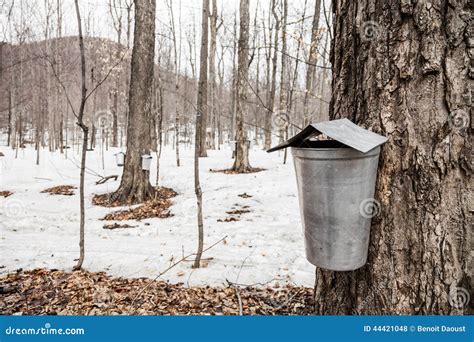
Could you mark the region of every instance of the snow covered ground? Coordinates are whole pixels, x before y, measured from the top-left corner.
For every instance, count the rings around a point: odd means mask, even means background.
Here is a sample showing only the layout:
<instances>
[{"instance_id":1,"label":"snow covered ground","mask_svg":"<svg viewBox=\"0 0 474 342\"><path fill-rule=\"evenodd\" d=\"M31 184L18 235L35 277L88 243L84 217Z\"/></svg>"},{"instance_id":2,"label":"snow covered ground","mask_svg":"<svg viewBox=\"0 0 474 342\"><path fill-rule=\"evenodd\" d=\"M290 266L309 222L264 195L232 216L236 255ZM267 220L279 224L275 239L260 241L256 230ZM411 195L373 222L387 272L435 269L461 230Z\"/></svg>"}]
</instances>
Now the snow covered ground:
<instances>
[{"instance_id":1,"label":"snow covered ground","mask_svg":"<svg viewBox=\"0 0 474 342\"><path fill-rule=\"evenodd\" d=\"M282 164L282 154L268 154L253 147L250 157L252 166L266 168L263 172L241 175L228 175L208 171L232 166L231 150L209 151L209 157L201 159L201 183L203 188L205 229L205 248L227 235L224 243L220 243L205 253L204 258L212 258L204 269L191 269L191 262L183 262L160 277L173 283L182 282L186 285L225 285L226 280L246 284L273 282L313 286L314 268L305 258L294 172L290 155L286 166ZM7 198L0 197L0 257L1 275L19 268L28 269L41 267L71 270L78 255L79 211L79 197L77 189L74 196L49 195L40 191L56 185L79 185L79 156L76 148L68 150L68 158L58 152L41 151L39 166L35 165L36 151L30 148L19 150L17 159L12 149L2 146L0 150L6 155L0 158L0 191L9 190L15 193ZM174 150L166 147L162 153L160 180L162 186L170 187L178 192L170 209L174 216L163 220L158 218L126 222L136 228L108 230L102 228L104 224L114 222L100 220L105 214L118 209L93 206L91 200L93 194L110 192L118 188L119 182L111 180L101 185L94 185L98 178L94 173L105 175L121 174L121 168L115 166L114 149L104 152L104 168L100 148L87 154L87 166L90 171L86 178L86 254L84 268L91 271L105 271L113 276L134 277L154 277L184 255L195 252L197 243L196 207L193 183L193 151L189 148L182 148L181 155L182 167L176 168ZM252 212L241 215L238 222L217 222L230 216L225 212L246 204ZM244 193L250 194L250 198L238 197ZM152 171L152 185L156 179ZM154 157L152 170L156 162Z\"/></svg>"}]
</instances>

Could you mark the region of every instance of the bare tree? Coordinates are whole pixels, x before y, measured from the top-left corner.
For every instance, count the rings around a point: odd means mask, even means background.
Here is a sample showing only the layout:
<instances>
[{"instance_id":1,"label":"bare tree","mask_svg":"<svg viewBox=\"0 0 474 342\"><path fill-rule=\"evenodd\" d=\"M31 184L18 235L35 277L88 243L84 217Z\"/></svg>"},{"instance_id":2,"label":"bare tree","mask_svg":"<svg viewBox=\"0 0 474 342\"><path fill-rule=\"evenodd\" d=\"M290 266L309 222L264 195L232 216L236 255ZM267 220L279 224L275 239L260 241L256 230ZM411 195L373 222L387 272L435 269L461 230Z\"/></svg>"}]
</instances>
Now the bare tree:
<instances>
[{"instance_id":1,"label":"bare tree","mask_svg":"<svg viewBox=\"0 0 474 342\"><path fill-rule=\"evenodd\" d=\"M115 59L118 60L120 59L120 54L122 34L123 29L122 8L123 4L121 0L109 0L109 9L112 19L113 25L117 35L117 47L115 53ZM121 84L119 75L116 75L115 80L116 78L115 90L114 88L113 92L112 129L112 139L111 146L116 147L118 146L118 101L119 91Z\"/></svg>"},{"instance_id":2,"label":"bare tree","mask_svg":"<svg viewBox=\"0 0 474 342\"><path fill-rule=\"evenodd\" d=\"M211 139L210 144L211 148L215 149L215 135L217 123L218 121L217 116L219 116L218 109L217 111L215 106L216 100L216 68L217 32L218 28L217 23L217 0L212 0L212 12L209 17L210 17L210 42L209 65L209 114L211 122Z\"/></svg>"},{"instance_id":3,"label":"bare tree","mask_svg":"<svg viewBox=\"0 0 474 342\"><path fill-rule=\"evenodd\" d=\"M157 136L156 143L157 144L156 149L157 166L156 167L156 179L155 188L158 189L159 188L160 166L160 162L163 144L163 128L164 106L163 88L161 76L161 55L158 58L158 66L156 69L157 71L155 76L154 95L154 109L156 112L154 116L155 120L155 128Z\"/></svg>"},{"instance_id":4,"label":"bare tree","mask_svg":"<svg viewBox=\"0 0 474 342\"><path fill-rule=\"evenodd\" d=\"M127 130L127 148L123 174L120 186L114 196L122 203L139 203L153 197L154 189L149 182L149 170L142 170L142 155L148 155L152 147L151 131L152 127L152 103L155 37L155 0L145 0L135 2L135 25L131 67L131 78L129 96L129 110Z\"/></svg>"},{"instance_id":5,"label":"bare tree","mask_svg":"<svg viewBox=\"0 0 474 342\"><path fill-rule=\"evenodd\" d=\"M309 106L309 101L312 95L313 97L314 95L315 80L317 57L317 49L320 38L319 24L321 5L321 0L315 0L315 7L313 17L311 35L311 39L308 57L307 69L306 74L306 80L305 93L303 107L303 126L308 125L312 119L312 115L308 113L313 106Z\"/></svg>"},{"instance_id":6,"label":"bare tree","mask_svg":"<svg viewBox=\"0 0 474 342\"><path fill-rule=\"evenodd\" d=\"M268 111L266 116L265 135L265 149L270 148L271 144L271 118L274 111L274 105L276 93L276 86L277 88L276 80L277 76L278 52L278 40L280 28L281 20L277 12L277 5L278 0L271 0L271 10L275 23L274 35L273 40L273 53L271 67L272 67L271 78L270 92L268 98L267 107ZM270 65L266 66L270 68Z\"/></svg>"},{"instance_id":7,"label":"bare tree","mask_svg":"<svg viewBox=\"0 0 474 342\"><path fill-rule=\"evenodd\" d=\"M84 238L85 240L85 216L84 193L84 187L85 171L88 135L88 128L84 123L84 111L87 99L86 78L86 70L85 53L80 12L78 0L75 0L75 6L78 28L78 35L81 60L81 100L79 110L77 114L77 125L81 128L83 135L81 155L80 180L80 240L79 244L80 248L80 255L77 263L74 268L74 270L80 270L84 261L85 253Z\"/></svg>"},{"instance_id":8,"label":"bare tree","mask_svg":"<svg viewBox=\"0 0 474 342\"><path fill-rule=\"evenodd\" d=\"M238 70L237 63L237 32L238 28L237 21L237 14L234 15L233 36L232 62L232 86L231 91L232 95L231 108L230 107L231 115L230 130L229 135L231 140L235 139L235 129L237 105L237 68ZM235 157L235 155L232 156Z\"/></svg>"},{"instance_id":9,"label":"bare tree","mask_svg":"<svg viewBox=\"0 0 474 342\"><path fill-rule=\"evenodd\" d=\"M280 81L280 89L279 110L283 113L279 113L276 115L280 115L280 120L278 120L279 125L280 143L285 139L284 133L286 124L289 119L288 106L288 85L287 54L287 28L288 6L288 0L282 0L283 13L282 16L282 25L281 23L282 32L281 62Z\"/></svg>"},{"instance_id":10,"label":"bare tree","mask_svg":"<svg viewBox=\"0 0 474 342\"><path fill-rule=\"evenodd\" d=\"M203 138L201 129L203 124L203 113L207 108L208 56L208 22L209 0L203 0L202 5L202 26L201 39L200 62L200 74L198 87L197 108L196 116L195 139L194 170L194 174L195 192L197 200L198 241L198 248L193 266L195 268L199 268L203 250L204 233L202 209L202 192L200 184L199 171L199 164L200 150L202 145L201 141Z\"/></svg>"},{"instance_id":11,"label":"bare tree","mask_svg":"<svg viewBox=\"0 0 474 342\"><path fill-rule=\"evenodd\" d=\"M173 63L175 94L174 98L175 100L174 106L175 108L175 141L176 161L178 168L180 165L180 148L179 150L180 142L180 117L178 101L179 93L179 59L181 55L181 38L179 39L180 43L178 48L178 41L176 33L176 28L174 19L173 2L172 0L169 0L169 4L167 1L170 17L170 27L173 43ZM177 52L179 47L179 53Z\"/></svg>"},{"instance_id":12,"label":"bare tree","mask_svg":"<svg viewBox=\"0 0 474 342\"><path fill-rule=\"evenodd\" d=\"M305 0L303 9L300 21L300 33L297 39L296 56L294 63L294 69L290 88L288 92L288 100L286 112L288 114L283 123L283 132L284 140L288 139L290 122L293 112L293 104L296 108L296 101L294 98L295 91L297 86L298 79L298 75L300 59L300 54L304 36L305 31L304 28L304 20L306 16L307 0ZM288 153L288 149L285 149L284 154L283 163L286 164L287 157Z\"/></svg>"},{"instance_id":13,"label":"bare tree","mask_svg":"<svg viewBox=\"0 0 474 342\"><path fill-rule=\"evenodd\" d=\"M199 148L198 152L200 157L207 157L207 132L208 110L207 85L208 52L209 16L209 0L203 0L203 16L206 15L207 16L202 18L202 23L201 32L202 36L201 43L200 67L206 67L205 74L205 78L206 82L205 89L203 89L201 96L202 106L198 108L200 119L199 132L201 136L199 140ZM204 75L203 75L202 71L200 71L200 83ZM206 51L202 50L204 49L203 45L205 44Z\"/></svg>"},{"instance_id":14,"label":"bare tree","mask_svg":"<svg viewBox=\"0 0 474 342\"><path fill-rule=\"evenodd\" d=\"M244 129L244 122L245 114L247 111L247 91L249 60L248 54L249 44L249 29L250 25L249 0L240 0L240 33L238 43L238 59L237 84L237 100L236 123L236 153L234 163L232 170L239 173L243 173L252 171L249 161L249 148L246 131Z\"/></svg>"}]
</instances>

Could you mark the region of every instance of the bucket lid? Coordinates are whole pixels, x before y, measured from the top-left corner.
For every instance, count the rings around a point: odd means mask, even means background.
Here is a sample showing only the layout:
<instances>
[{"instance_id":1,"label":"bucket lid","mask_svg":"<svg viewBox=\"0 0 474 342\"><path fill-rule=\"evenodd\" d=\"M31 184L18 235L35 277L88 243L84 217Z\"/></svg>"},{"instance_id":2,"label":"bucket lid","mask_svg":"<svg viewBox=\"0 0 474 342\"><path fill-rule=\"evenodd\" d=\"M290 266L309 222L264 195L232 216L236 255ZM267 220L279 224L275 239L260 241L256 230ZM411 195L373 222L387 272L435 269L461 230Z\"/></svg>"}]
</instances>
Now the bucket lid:
<instances>
[{"instance_id":1,"label":"bucket lid","mask_svg":"<svg viewBox=\"0 0 474 342\"><path fill-rule=\"evenodd\" d=\"M385 137L360 127L349 120L345 118L336 120L320 122L309 125L296 135L284 142L268 150L267 152L272 152L289 147L301 147L311 137L316 135L323 134L345 145L361 152L366 153L380 145L386 142L389 139Z\"/></svg>"}]
</instances>

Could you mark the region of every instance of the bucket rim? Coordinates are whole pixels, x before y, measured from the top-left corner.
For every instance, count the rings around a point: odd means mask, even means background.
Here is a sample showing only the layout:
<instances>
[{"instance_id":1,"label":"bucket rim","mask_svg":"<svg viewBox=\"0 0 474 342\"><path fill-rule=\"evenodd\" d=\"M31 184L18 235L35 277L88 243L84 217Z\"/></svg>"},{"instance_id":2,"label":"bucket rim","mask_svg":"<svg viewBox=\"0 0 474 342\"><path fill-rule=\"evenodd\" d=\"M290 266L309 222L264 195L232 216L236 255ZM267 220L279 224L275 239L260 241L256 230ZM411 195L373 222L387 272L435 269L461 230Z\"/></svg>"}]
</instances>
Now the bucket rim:
<instances>
[{"instance_id":1,"label":"bucket rim","mask_svg":"<svg viewBox=\"0 0 474 342\"><path fill-rule=\"evenodd\" d=\"M358 152L363 154L364 155L369 156L372 154L370 153L378 154L380 151L380 146L378 146L372 149L365 153L356 150L348 146L334 147L320 147L322 148L316 147L303 147L301 146L299 147L294 146L290 148L293 150L300 151L338 151L343 150L348 151L350 150Z\"/></svg>"},{"instance_id":2,"label":"bucket rim","mask_svg":"<svg viewBox=\"0 0 474 342\"><path fill-rule=\"evenodd\" d=\"M352 148L344 146L342 147L331 147L333 148L327 147L320 148L314 147L291 147L292 149L299 150L309 150L326 151L339 150L344 149L348 149L346 150L352 149Z\"/></svg>"}]
</instances>

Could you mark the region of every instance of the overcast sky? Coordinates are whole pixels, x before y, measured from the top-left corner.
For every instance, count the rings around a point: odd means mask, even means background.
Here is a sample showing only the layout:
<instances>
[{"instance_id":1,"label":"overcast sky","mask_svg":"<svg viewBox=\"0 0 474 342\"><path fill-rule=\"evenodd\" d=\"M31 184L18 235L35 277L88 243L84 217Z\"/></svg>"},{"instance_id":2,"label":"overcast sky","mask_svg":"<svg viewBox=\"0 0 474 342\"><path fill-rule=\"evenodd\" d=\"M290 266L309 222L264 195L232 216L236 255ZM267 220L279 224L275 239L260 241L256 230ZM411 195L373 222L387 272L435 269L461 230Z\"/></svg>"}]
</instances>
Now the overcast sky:
<instances>
[{"instance_id":1,"label":"overcast sky","mask_svg":"<svg viewBox=\"0 0 474 342\"><path fill-rule=\"evenodd\" d=\"M47 5L54 7L50 25L50 37L56 37L57 19L56 10L57 0L0 0L0 18L1 40L10 42L17 43L21 37L27 41L43 40L45 36ZM187 64L189 53L188 43L186 37L193 36L193 31L196 30L195 43L199 50L201 10L202 0L171 0L173 5L174 18L177 36L181 38L182 42L181 65ZM116 40L116 35L109 10L109 0L80 0L80 6L83 23L84 34L90 36L108 38ZM314 12L314 0L289 0L288 23L293 23L288 27L289 35L289 49L296 47L296 37L299 24L295 23L301 19L304 6L306 1L305 38L305 45L309 44L312 17ZM161 42L169 43L170 31L170 18L168 4L170 0L157 0L156 19L156 32ZM239 0L218 0L218 11L224 19L224 24L219 34L232 37L234 15L238 18ZM61 0L63 17L62 30L62 36L77 35L77 25L74 6L74 0ZM250 8L252 25L256 9L258 8L258 15L257 30L261 30L263 17L268 15L270 0L250 0ZM321 13L320 27L325 27L325 16ZM123 24L125 28L126 14L126 9L123 5ZM125 31L122 35L122 42L126 44ZM118 3L125 3L125 0L114 0ZM330 0L326 0L326 7L328 10Z\"/></svg>"}]
</instances>

